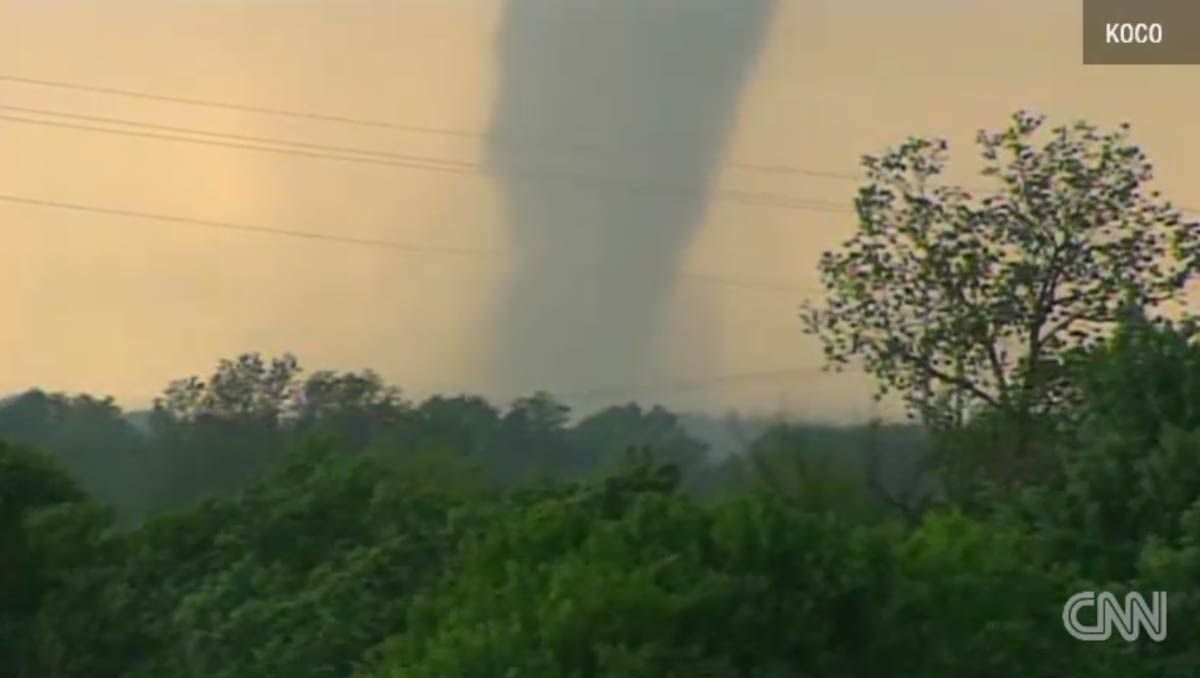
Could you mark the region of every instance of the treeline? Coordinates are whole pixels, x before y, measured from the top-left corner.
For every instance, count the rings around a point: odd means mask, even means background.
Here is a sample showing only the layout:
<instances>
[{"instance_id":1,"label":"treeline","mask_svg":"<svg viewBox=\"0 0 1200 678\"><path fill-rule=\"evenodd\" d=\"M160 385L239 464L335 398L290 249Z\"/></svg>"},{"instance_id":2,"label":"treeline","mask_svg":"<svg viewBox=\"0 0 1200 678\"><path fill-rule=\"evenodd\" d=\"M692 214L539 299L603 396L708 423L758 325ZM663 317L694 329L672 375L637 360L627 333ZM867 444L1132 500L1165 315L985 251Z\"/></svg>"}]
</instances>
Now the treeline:
<instances>
[{"instance_id":1,"label":"treeline","mask_svg":"<svg viewBox=\"0 0 1200 678\"><path fill-rule=\"evenodd\" d=\"M313 375L291 400L279 385L290 361L232 360L208 380L182 382L168 391L140 437L107 403L41 396L39 408L74 408L81 420L44 442L63 461L10 444L0 450L1 556L0 675L19 677L426 677L845 677L1195 676L1200 668L1200 639L1188 630L1200 603L1200 350L1193 327L1137 318L1072 365L1076 398L1038 431L1023 460L1005 457L1012 425L987 415L927 443L921 465L936 478L936 489L904 500L871 492L869 455L852 464L827 464L804 448L803 431L778 429L756 440L765 481L719 495L680 491L703 448L678 430L666 412L622 407L567 426L561 407L541 395L502 413L477 400L436 399L407 406L368 375ZM116 529L111 511L72 480L61 465L102 470L105 454L120 454L122 439L144 456L175 450L184 459L169 485L208 499L154 513L132 529ZM1084 590L1169 591L1170 630L1165 642L1079 642L1063 631L1061 609L1068 596ZM87 444L85 421L112 427L108 452ZM599 455L590 468L615 467L611 474L587 474L582 449ZM256 389L233 388L224 375L247 375ZM649 450L650 457L624 454L629 445ZM239 466L228 460L270 449ZM1011 474L1014 463L1038 473Z\"/></svg>"},{"instance_id":2,"label":"treeline","mask_svg":"<svg viewBox=\"0 0 1200 678\"><path fill-rule=\"evenodd\" d=\"M866 476L871 458L888 460L874 472L885 486L902 492L924 438L916 426L839 426L713 418L708 428L724 426L741 444L737 450L714 450L677 415L659 406L619 405L579 418L549 394L537 393L502 408L477 395L436 396L414 404L372 372L304 372L293 355L267 359L256 353L221 361L211 375L172 381L149 411L125 413L110 399L30 391L0 403L0 439L49 453L90 495L115 508L123 521L132 522L149 513L243 490L305 440L323 439L346 455L373 454L392 463L447 463L493 487L508 487L538 479L575 480L616 470L633 455L649 455L655 462L675 465L683 471L685 490L710 497L763 482L797 487L833 476L855 483L866 498L872 491Z\"/></svg>"}]
</instances>

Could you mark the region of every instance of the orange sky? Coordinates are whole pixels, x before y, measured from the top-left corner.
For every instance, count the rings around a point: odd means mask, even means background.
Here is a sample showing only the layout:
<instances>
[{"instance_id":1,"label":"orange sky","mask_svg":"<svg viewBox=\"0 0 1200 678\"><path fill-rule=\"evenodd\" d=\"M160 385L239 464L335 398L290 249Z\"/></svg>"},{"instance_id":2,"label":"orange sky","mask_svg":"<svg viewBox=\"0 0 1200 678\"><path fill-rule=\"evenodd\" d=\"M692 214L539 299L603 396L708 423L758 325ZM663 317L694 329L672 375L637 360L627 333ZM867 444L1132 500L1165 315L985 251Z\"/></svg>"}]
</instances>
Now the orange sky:
<instances>
[{"instance_id":1,"label":"orange sky","mask_svg":"<svg viewBox=\"0 0 1200 678\"><path fill-rule=\"evenodd\" d=\"M129 406L144 405L169 379L207 371L217 359L245 350L294 351L308 367L373 368L412 392L467 389L487 392L482 319L505 270L506 229L496 190L486 176L466 177L55 129L0 120L0 193L415 243L497 250L495 260L469 261L0 204L0 393L27 387L112 394ZM946 136L966 161L975 129L999 126L1017 108L1040 110L1056 119L1086 117L1107 126L1127 119L1159 168L1162 189L1181 204L1200 205L1200 138L1192 118L1200 99L1200 67L1085 67L1080 64L1079 2L1020 0L782 0L754 79L745 94L729 160L852 173L858 157L917 133ZM0 0L0 73L470 131L487 130L494 88L493 38L500 0L169 2L162 0ZM820 353L799 331L797 294L681 283L667 334L672 350L651 383L817 365ZM0 104L45 108L215 130L476 161L482 152L479 140L322 124L0 82ZM848 235L851 216L714 202L705 228L687 255L686 270L723 277L808 284L818 255ZM711 388L662 392L643 384L632 389L683 408L788 408L792 413L860 418L868 412L867 382L858 377L820 377L726 382ZM722 181L732 187L850 203L854 183L809 177L761 177L729 169ZM716 355L687 349L702 335ZM584 391L595 384L562 385Z\"/></svg>"}]
</instances>

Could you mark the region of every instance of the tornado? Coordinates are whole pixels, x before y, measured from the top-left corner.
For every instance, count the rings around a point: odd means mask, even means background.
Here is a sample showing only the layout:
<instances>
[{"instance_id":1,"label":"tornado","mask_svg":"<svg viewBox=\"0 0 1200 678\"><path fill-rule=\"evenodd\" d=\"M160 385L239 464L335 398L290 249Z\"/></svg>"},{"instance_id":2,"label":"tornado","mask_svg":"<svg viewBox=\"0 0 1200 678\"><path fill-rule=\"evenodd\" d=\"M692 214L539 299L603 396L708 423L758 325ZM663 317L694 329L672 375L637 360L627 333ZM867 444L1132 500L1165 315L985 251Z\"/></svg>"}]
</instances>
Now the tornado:
<instances>
[{"instance_id":1,"label":"tornado","mask_svg":"<svg viewBox=\"0 0 1200 678\"><path fill-rule=\"evenodd\" d=\"M499 295L493 326L493 381L504 393L519 394L542 390L560 393L641 383L661 372L668 350L661 340L666 307L678 277L681 256L702 224L713 179L722 164L743 91L761 49L775 0L508 0L495 42L499 81L489 132L488 163L503 196L515 259L513 273Z\"/></svg>"}]
</instances>

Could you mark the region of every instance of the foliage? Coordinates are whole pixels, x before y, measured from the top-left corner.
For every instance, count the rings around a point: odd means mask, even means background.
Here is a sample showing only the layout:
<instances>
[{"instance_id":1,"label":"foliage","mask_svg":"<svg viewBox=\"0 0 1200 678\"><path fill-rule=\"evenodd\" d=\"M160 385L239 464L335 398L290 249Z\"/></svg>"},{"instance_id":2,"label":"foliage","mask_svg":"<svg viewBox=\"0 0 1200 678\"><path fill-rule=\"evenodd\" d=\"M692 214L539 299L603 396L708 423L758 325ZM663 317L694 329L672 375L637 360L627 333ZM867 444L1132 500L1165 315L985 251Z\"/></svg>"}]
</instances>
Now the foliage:
<instances>
[{"instance_id":1,"label":"foliage","mask_svg":"<svg viewBox=\"0 0 1200 678\"><path fill-rule=\"evenodd\" d=\"M1069 392L1063 359L1072 347L1094 345L1131 304L1136 307L1177 299L1197 264L1200 225L1184 222L1178 210L1144 187L1154 176L1144 153L1128 140L1127 127L1103 133L1086 121L1054 128L1042 142L1043 117L1021 111L1004 131L977 135L985 174L998 182L998 192L978 199L962 188L936 183L946 166L948 144L942 140L912 139L880 156L863 159L868 181L856 198L859 228L840 251L825 253L819 267L828 295L822 307L807 306L807 330L822 339L829 362L840 367L858 358L877 379L882 393L899 390L912 410L934 427L955 427L980 406L1009 411L1018 416L1052 410Z\"/></svg>"},{"instance_id":2,"label":"foliage","mask_svg":"<svg viewBox=\"0 0 1200 678\"><path fill-rule=\"evenodd\" d=\"M95 398L87 395L69 396L32 390L11 398L0 407L0 440L35 447L53 456L90 494L127 512L140 511L146 508L146 478L141 471L145 458L144 440L133 426L123 419L121 409L109 398Z\"/></svg>"},{"instance_id":3,"label":"foliage","mask_svg":"<svg viewBox=\"0 0 1200 678\"><path fill-rule=\"evenodd\" d=\"M54 586L55 564L44 561L35 544L42 534L29 522L39 511L82 501L84 496L78 487L57 464L45 456L0 442L0 614L0 675L20 675L30 661L31 647L29 627L45 598Z\"/></svg>"},{"instance_id":4,"label":"foliage","mask_svg":"<svg viewBox=\"0 0 1200 678\"><path fill-rule=\"evenodd\" d=\"M705 508L650 482L617 502L612 481L520 506L467 548L460 569L416 603L411 613L411 631L390 641L375 676L619 675L624 676L781 676L834 670L850 661L832 634L836 627L861 633L866 614L862 603L872 582L870 560L885 553L878 540L845 540L845 531L832 519L804 515L774 500L755 500Z\"/></svg>"},{"instance_id":5,"label":"foliage","mask_svg":"<svg viewBox=\"0 0 1200 678\"><path fill-rule=\"evenodd\" d=\"M1055 478L1006 495L978 494L968 506L927 511L911 526L889 520L856 477L869 466L867 452L836 459L829 449L855 450L865 433L778 426L753 443L751 453L768 459L768 477L788 481L784 469L797 468L790 492L750 485L719 501L702 501L681 491L685 470L638 454L600 478L575 479L549 474L500 492L471 474L471 463L518 441L565 441L561 450L612 452L623 444L677 445L684 459L700 452L661 411L620 408L571 427L548 398L527 404L512 418L468 400L439 400L429 409L477 424L471 453L445 453L395 437L350 454L342 436L305 434L258 479L232 494L155 515L123 532L46 457L7 447L0 456L0 483L9 519L5 544L20 543L19 584L5 590L28 592L2 627L4 675L76 678L150 678L164 675L246 677L356 675L365 678L556 676L919 676L929 678L1085 675L1192 676L1200 647L1185 633L1162 644L1078 643L1061 629L1061 603L1076 590L1170 590L1173 620L1200 609L1188 592L1200 577L1200 480L1194 471L1200 436L1184 404L1191 378L1165 367L1193 365L1185 331L1169 323L1123 327L1115 339L1078 360L1080 393L1071 422L1091 422L1065 438L1075 444ZM424 403L401 417L429 442L439 429L420 427ZM1123 398L1104 395L1116 384ZM1152 392L1162 401L1144 408Z\"/></svg>"},{"instance_id":6,"label":"foliage","mask_svg":"<svg viewBox=\"0 0 1200 678\"><path fill-rule=\"evenodd\" d=\"M1059 555L1077 560L1086 575L1103 582L1131 579L1146 546L1157 540L1172 546L1184 537L1190 509L1200 496L1200 423L1194 407L1200 376L1200 348L1190 321L1179 323L1133 319L1121 326L1113 339L1080 360L1076 378L1080 396L1065 434L1060 437L1052 451L1060 469L1042 483L1024 488L1015 500L998 507L1054 547Z\"/></svg>"}]
</instances>

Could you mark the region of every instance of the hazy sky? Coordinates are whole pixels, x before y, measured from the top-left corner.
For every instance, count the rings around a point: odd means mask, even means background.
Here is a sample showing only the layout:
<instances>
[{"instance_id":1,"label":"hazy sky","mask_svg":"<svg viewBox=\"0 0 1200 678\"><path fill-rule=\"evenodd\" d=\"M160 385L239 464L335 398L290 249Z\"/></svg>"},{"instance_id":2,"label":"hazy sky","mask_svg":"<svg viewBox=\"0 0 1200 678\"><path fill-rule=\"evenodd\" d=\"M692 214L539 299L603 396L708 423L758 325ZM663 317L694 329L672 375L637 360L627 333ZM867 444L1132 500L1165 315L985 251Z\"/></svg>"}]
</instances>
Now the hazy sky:
<instances>
[{"instance_id":1,"label":"hazy sky","mask_svg":"<svg viewBox=\"0 0 1200 678\"><path fill-rule=\"evenodd\" d=\"M0 120L0 194L411 243L494 251L492 258L468 259L290 239L0 203L0 392L30 387L112 394L128 406L144 405L169 379L207 372L217 359L244 351L295 352L307 367L374 368L409 391L466 390L500 394L488 378L488 318L514 262L502 192L486 174L464 176L101 134ZM0 82L2 104L483 163L498 85L495 43L501 0L292 1L224 2L0 0L0 74L357 117L474 133L454 136L352 127ZM1000 126L1016 108L1040 110L1058 120L1085 117L1108 126L1127 119L1157 165L1162 189L1180 204L1200 205L1200 138L1193 121L1200 94L1200 67L1085 67L1081 65L1078 0L780 0L755 71L739 102L721 186L850 204L854 182L795 175L764 176L734 169L736 163L782 165L828 172L854 172L858 158L914 134L944 135L967 164L975 129ZM803 294L717 286L682 278L673 293L661 363L616 399L642 395L685 408L785 408L798 413L859 417L867 414L867 381L852 377L795 376L731 379L692 390L670 385L819 365L817 346L803 336L795 313ZM686 273L749 281L812 285L818 253L848 236L851 215L713 201L680 266ZM564 392L625 388L625 383L561 383ZM46 118L1 110L3 116Z\"/></svg>"}]
</instances>

